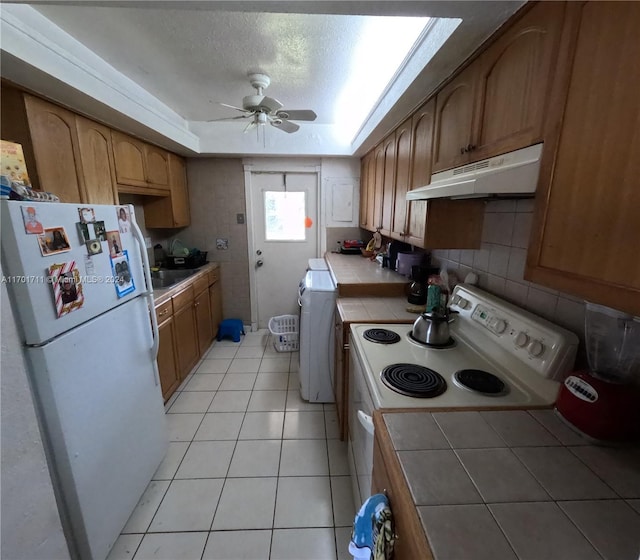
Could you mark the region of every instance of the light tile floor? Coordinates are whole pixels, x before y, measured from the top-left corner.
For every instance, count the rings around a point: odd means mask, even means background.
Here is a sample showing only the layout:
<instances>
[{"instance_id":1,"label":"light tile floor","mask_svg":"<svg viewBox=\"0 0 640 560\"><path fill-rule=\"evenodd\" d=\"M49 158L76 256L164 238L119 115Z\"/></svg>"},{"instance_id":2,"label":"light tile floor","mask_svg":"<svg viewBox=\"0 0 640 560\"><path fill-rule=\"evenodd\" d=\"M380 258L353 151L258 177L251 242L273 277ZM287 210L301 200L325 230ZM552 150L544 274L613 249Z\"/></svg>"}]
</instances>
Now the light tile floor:
<instances>
[{"instance_id":1,"label":"light tile floor","mask_svg":"<svg viewBox=\"0 0 640 560\"><path fill-rule=\"evenodd\" d=\"M182 384L166 405L170 442L169 450L111 552L108 560L337 560L350 559L347 550L355 509L352 498L345 443L339 440L335 405L310 403L301 400L298 389L297 354L275 352L267 331L246 334L240 343L225 340L215 343L195 370Z\"/></svg>"}]
</instances>

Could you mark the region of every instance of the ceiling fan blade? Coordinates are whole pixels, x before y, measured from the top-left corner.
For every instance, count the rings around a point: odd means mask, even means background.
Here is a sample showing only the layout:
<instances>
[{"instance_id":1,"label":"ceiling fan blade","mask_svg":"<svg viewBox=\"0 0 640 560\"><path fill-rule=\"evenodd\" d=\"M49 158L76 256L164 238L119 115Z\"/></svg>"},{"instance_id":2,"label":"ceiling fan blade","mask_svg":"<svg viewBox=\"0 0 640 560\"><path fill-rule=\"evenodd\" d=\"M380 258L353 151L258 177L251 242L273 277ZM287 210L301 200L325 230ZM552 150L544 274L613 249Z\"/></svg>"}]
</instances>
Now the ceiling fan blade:
<instances>
[{"instance_id":1,"label":"ceiling fan blade","mask_svg":"<svg viewBox=\"0 0 640 560\"><path fill-rule=\"evenodd\" d=\"M228 121L233 120L250 118L253 114L252 113L248 113L248 114L236 116L234 117L229 117L216 119L212 119L205 121L208 122L213 122Z\"/></svg>"},{"instance_id":2,"label":"ceiling fan blade","mask_svg":"<svg viewBox=\"0 0 640 560\"><path fill-rule=\"evenodd\" d=\"M225 107L235 109L244 112L251 112L251 111L246 109L228 104L220 102L218 102L218 104Z\"/></svg>"},{"instance_id":3,"label":"ceiling fan blade","mask_svg":"<svg viewBox=\"0 0 640 560\"><path fill-rule=\"evenodd\" d=\"M293 133L299 130L300 126L292 122L286 120L282 120L278 119L279 120L270 121L271 125L284 131L288 133Z\"/></svg>"},{"instance_id":4,"label":"ceiling fan blade","mask_svg":"<svg viewBox=\"0 0 640 560\"><path fill-rule=\"evenodd\" d=\"M306 121L314 121L317 117L316 113L312 110L287 110L286 109L277 111L276 116L283 119L295 120Z\"/></svg>"},{"instance_id":5,"label":"ceiling fan blade","mask_svg":"<svg viewBox=\"0 0 640 560\"><path fill-rule=\"evenodd\" d=\"M252 121L248 123L243 132L246 133L250 131L252 129L257 127L258 126L256 122L254 121Z\"/></svg>"},{"instance_id":6,"label":"ceiling fan blade","mask_svg":"<svg viewBox=\"0 0 640 560\"><path fill-rule=\"evenodd\" d=\"M283 106L279 101L271 97L265 96L262 100L260 104L262 107L266 107L269 111L271 113L275 112L281 109Z\"/></svg>"}]
</instances>

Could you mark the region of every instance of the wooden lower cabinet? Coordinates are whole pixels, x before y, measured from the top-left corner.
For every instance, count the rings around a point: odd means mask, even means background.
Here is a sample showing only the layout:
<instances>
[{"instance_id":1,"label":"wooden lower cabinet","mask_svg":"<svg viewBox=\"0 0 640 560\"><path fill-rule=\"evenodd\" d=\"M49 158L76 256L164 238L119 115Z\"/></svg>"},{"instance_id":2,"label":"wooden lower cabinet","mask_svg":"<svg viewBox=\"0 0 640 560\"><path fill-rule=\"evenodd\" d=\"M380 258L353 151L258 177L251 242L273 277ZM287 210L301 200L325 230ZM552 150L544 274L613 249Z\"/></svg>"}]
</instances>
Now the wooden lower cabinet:
<instances>
[{"instance_id":1,"label":"wooden lower cabinet","mask_svg":"<svg viewBox=\"0 0 640 560\"><path fill-rule=\"evenodd\" d=\"M219 268L212 268L206 274L198 275L172 297L156 305L155 309L159 332L159 348L157 360L163 397L166 402L209 348L217 332L218 326L222 318L222 298L219 277Z\"/></svg>"},{"instance_id":2,"label":"wooden lower cabinet","mask_svg":"<svg viewBox=\"0 0 640 560\"><path fill-rule=\"evenodd\" d=\"M196 326L199 354L200 355L207 351L213 340L213 329L210 304L210 299L208 285L204 290L195 297L194 306L196 321Z\"/></svg>"},{"instance_id":3,"label":"wooden lower cabinet","mask_svg":"<svg viewBox=\"0 0 640 560\"><path fill-rule=\"evenodd\" d=\"M199 358L199 350L197 334L196 317L195 309L193 303L193 296L182 308L177 309L175 302L178 297L183 293L174 296L174 320L176 332L175 338L176 342L179 368L181 379L185 377L197 362ZM188 290L192 292L191 286Z\"/></svg>"},{"instance_id":4,"label":"wooden lower cabinet","mask_svg":"<svg viewBox=\"0 0 640 560\"><path fill-rule=\"evenodd\" d=\"M158 325L159 337L159 347L157 361L163 398L166 401L178 387L181 379L178 367L178 360L176 351L175 336L175 328L173 316L168 316L170 317Z\"/></svg>"},{"instance_id":5,"label":"wooden lower cabinet","mask_svg":"<svg viewBox=\"0 0 640 560\"><path fill-rule=\"evenodd\" d=\"M374 456L373 461L372 493L385 493L388 498L393 515L396 538L393 556L394 560L434 560L409 489L403 476L401 468L381 417L376 414L374 418L375 426Z\"/></svg>"}]
</instances>

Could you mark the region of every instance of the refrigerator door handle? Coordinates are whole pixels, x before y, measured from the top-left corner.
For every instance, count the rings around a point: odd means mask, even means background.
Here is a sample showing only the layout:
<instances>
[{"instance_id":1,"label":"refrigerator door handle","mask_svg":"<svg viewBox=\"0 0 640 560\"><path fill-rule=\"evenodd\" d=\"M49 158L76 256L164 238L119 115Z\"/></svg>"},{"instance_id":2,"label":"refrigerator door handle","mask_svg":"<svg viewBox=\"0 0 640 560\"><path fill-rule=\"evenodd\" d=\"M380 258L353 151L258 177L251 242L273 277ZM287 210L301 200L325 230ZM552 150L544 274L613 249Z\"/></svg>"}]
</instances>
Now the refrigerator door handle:
<instances>
[{"instance_id":1,"label":"refrigerator door handle","mask_svg":"<svg viewBox=\"0 0 640 560\"><path fill-rule=\"evenodd\" d=\"M159 332L155 308L152 285L151 271L144 237L135 219L134 209L133 205L128 205L130 213L133 233L140 247L140 250L147 289L144 294L148 304L153 334L153 342L151 350L153 366L155 377L155 384L159 385L159 373L157 363L157 358L159 346Z\"/></svg>"}]
</instances>

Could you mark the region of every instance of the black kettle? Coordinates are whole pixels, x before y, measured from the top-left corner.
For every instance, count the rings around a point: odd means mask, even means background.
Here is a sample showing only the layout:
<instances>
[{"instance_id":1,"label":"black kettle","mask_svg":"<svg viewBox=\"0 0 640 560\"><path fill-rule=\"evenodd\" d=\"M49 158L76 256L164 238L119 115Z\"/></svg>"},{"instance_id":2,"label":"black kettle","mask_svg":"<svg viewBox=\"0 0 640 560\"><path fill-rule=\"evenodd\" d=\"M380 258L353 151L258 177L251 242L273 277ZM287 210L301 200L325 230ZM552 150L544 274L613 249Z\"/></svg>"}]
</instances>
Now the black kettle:
<instances>
[{"instance_id":1,"label":"black kettle","mask_svg":"<svg viewBox=\"0 0 640 560\"><path fill-rule=\"evenodd\" d=\"M428 269L419 265L413 265L411 275L412 282L409 287L408 303L415 305L425 305L427 301L427 289Z\"/></svg>"}]
</instances>

